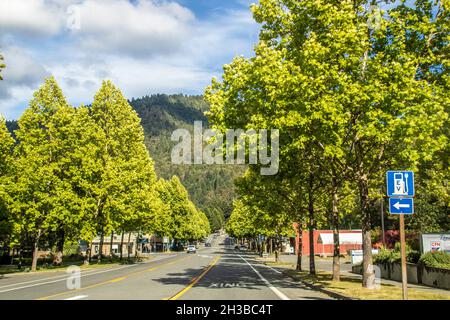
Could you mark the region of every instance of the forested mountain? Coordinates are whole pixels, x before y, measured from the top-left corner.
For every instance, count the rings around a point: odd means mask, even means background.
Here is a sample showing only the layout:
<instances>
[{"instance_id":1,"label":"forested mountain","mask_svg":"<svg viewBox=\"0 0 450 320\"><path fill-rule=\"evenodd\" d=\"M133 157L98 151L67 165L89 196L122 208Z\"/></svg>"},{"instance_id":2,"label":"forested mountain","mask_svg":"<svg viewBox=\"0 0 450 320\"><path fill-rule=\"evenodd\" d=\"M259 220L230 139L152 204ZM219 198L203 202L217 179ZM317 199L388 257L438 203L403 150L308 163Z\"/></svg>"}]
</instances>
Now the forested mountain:
<instances>
[{"instance_id":1,"label":"forested mountain","mask_svg":"<svg viewBox=\"0 0 450 320\"><path fill-rule=\"evenodd\" d=\"M224 219L228 217L232 210L232 200L234 196L234 178L243 174L244 167L225 165L176 165L171 163L171 149L177 143L171 141L171 133L178 128L187 128L192 134L194 121L203 121L203 129L209 126L203 112L209 108L208 104L204 101L202 96L171 95L157 94L136 99L132 99L130 103L140 116L146 135L146 143L154 160L157 174L167 180L173 175L177 175L189 192L192 200L198 207L206 213L210 220L212 229L218 228L222 226Z\"/></svg>"},{"instance_id":2,"label":"forested mountain","mask_svg":"<svg viewBox=\"0 0 450 320\"><path fill-rule=\"evenodd\" d=\"M234 178L243 174L244 168L239 166L221 165L176 165L171 163L171 149L177 143L171 141L171 133L178 128L187 128L192 134L194 121L202 121L204 129L208 127L208 122L203 113L210 107L201 96L171 95L157 94L136 99L132 98L129 102L139 115L145 132L145 142L155 162L157 176L169 179L174 175L178 176L188 191L194 204L209 217L212 229L217 229L223 226L224 221L230 214L232 210L232 200L235 195L234 190ZM17 121L7 121L7 127L12 132L18 128Z\"/></svg>"}]
</instances>

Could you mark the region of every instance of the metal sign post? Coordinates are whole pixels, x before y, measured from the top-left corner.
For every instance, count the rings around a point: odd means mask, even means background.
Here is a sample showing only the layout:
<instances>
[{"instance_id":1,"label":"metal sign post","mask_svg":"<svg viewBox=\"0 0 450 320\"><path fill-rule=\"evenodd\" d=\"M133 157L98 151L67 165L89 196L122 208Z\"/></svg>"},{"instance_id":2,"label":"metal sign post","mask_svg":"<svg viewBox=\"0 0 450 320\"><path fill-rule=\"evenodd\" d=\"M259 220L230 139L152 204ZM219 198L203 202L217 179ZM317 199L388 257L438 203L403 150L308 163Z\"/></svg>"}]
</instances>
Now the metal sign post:
<instances>
[{"instance_id":1,"label":"metal sign post","mask_svg":"<svg viewBox=\"0 0 450 320\"><path fill-rule=\"evenodd\" d=\"M414 214L414 203L413 198L415 194L414 185L414 173L410 171L389 171L386 173L387 191L387 195L389 198L389 212L392 214L400 214L400 231L401 253L402 286L403 299L408 300L407 281L406 247L404 214Z\"/></svg>"}]
</instances>

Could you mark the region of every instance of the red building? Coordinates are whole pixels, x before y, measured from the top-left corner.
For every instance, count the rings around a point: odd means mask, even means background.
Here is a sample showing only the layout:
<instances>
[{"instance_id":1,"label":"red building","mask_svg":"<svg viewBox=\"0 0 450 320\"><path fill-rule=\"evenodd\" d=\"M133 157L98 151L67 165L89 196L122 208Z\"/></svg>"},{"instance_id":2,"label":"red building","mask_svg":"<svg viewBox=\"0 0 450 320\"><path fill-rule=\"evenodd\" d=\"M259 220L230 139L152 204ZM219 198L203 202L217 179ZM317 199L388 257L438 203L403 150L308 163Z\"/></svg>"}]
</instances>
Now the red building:
<instances>
[{"instance_id":1,"label":"red building","mask_svg":"<svg viewBox=\"0 0 450 320\"><path fill-rule=\"evenodd\" d=\"M334 248L333 239L333 230L313 230L314 246L314 255L333 255ZM353 249L358 250L362 250L362 234L361 230L339 230L340 240L340 250L341 254L347 254L347 251ZM302 255L310 255L309 238L309 231L303 231L302 236ZM291 239L292 244L295 248L295 252L297 255L297 245L299 241L299 237L298 230L296 224L293 225L296 231L296 237Z\"/></svg>"}]
</instances>

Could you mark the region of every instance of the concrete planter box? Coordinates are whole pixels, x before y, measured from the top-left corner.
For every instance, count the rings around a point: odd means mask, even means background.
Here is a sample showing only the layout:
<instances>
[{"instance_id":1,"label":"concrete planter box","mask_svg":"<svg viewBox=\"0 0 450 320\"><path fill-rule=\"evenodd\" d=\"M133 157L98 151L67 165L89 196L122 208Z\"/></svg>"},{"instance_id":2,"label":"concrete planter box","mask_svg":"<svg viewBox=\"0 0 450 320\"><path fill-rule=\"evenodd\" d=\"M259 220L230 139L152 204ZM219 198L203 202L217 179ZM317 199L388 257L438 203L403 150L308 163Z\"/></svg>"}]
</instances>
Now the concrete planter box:
<instances>
[{"instance_id":1,"label":"concrete planter box","mask_svg":"<svg viewBox=\"0 0 450 320\"><path fill-rule=\"evenodd\" d=\"M421 284L433 287L450 290L450 270L446 269L426 267L421 265L407 263L407 273L408 283L415 284ZM381 278L397 281L401 282L401 263L386 263L384 264L377 264L381 272ZM352 272L358 274L362 274L362 265L352 266Z\"/></svg>"},{"instance_id":2,"label":"concrete planter box","mask_svg":"<svg viewBox=\"0 0 450 320\"><path fill-rule=\"evenodd\" d=\"M450 290L450 270L446 269L427 267L422 267L419 274L420 283L430 286Z\"/></svg>"}]
</instances>

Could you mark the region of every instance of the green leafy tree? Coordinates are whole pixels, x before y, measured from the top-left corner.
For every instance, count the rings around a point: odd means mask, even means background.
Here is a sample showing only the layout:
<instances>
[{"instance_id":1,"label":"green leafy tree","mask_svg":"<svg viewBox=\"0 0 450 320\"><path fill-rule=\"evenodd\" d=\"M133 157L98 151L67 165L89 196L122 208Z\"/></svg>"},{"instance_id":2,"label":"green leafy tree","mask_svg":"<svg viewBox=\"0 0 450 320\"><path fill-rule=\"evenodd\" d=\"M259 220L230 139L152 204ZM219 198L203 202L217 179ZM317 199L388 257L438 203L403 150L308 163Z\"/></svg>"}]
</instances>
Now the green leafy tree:
<instances>
[{"instance_id":1,"label":"green leafy tree","mask_svg":"<svg viewBox=\"0 0 450 320\"><path fill-rule=\"evenodd\" d=\"M144 135L140 119L119 90L109 81L104 81L100 89L95 96L90 111L96 133L95 157L98 161L98 166L89 186L89 193L95 204L93 217L97 225L97 232L100 236L100 243L99 262L102 257L102 249L104 236L118 229L136 230L145 226L146 230L151 227L143 222L153 220L148 218L154 214L158 206L155 188L156 184L156 175L154 171L153 162L144 144Z\"/></svg>"},{"instance_id":2,"label":"green leafy tree","mask_svg":"<svg viewBox=\"0 0 450 320\"><path fill-rule=\"evenodd\" d=\"M210 227L209 222L205 214L197 210L194 205L190 200L187 191L181 183L178 177L174 176L169 181L159 180L157 189L160 195L161 200L165 205L165 209L160 212L158 227L161 233L169 236L176 241L183 240L197 240L203 238L210 233Z\"/></svg>"},{"instance_id":3,"label":"green leafy tree","mask_svg":"<svg viewBox=\"0 0 450 320\"><path fill-rule=\"evenodd\" d=\"M11 217L7 206L8 198L7 187L13 171L12 153L13 151L14 141L7 129L5 120L0 114L0 246L4 247L8 247L10 238L12 232Z\"/></svg>"},{"instance_id":4,"label":"green leafy tree","mask_svg":"<svg viewBox=\"0 0 450 320\"><path fill-rule=\"evenodd\" d=\"M73 226L84 218L76 208L78 204L70 181L67 177L66 169L70 170L70 158L67 154L70 144L77 140L69 140L67 136L74 127L69 125L71 118L75 113L74 109L67 104L62 92L53 78L49 78L34 95L33 99L19 121L19 128L16 132L18 143L15 154L15 175L8 188L12 202L9 208L13 214L15 237L16 241L23 241L24 237L31 239L33 248L32 271L36 270L38 249L41 240L50 233L59 231L69 225Z\"/></svg>"},{"instance_id":5,"label":"green leafy tree","mask_svg":"<svg viewBox=\"0 0 450 320\"><path fill-rule=\"evenodd\" d=\"M430 51L442 51L443 38L448 37L448 3L440 2L438 14L434 16L429 1L416 1L415 8L406 9L406 4L395 5L383 15L375 29L369 22L374 13L365 8L366 1L297 1L265 0L252 7L256 21L262 24L259 43L255 49L255 57L248 59L239 57L225 67L221 82L215 80L206 91L206 98L211 104L209 119L216 127L267 128L280 128L281 155L288 155L297 152L311 152L311 161L328 161L336 172L342 172L356 183L359 192L364 253L363 268L363 286L372 288L374 281L371 254L370 190L378 186L385 169L395 166L414 169L421 159L428 159L445 144L445 136L439 132L447 116L442 103L443 87L421 75L442 73L442 60L429 61ZM398 141L403 141L404 148L398 151ZM290 161L288 156L280 161ZM296 162L292 166L300 167Z\"/></svg>"}]
</instances>

